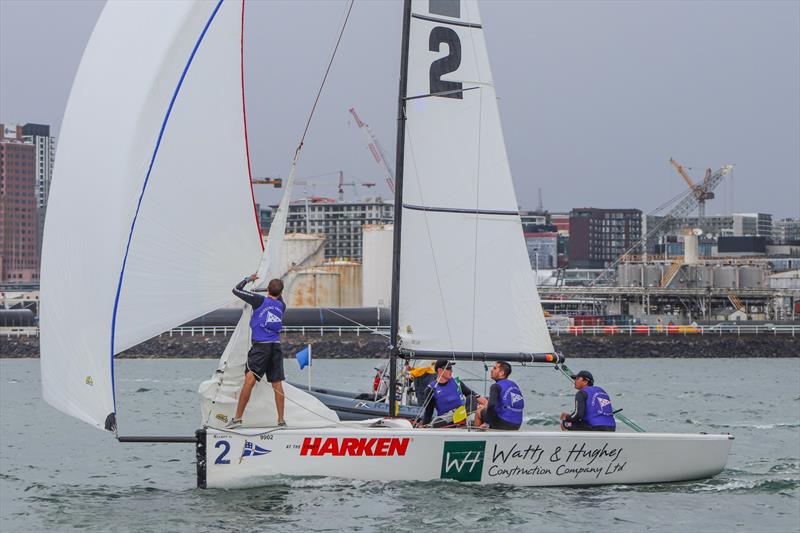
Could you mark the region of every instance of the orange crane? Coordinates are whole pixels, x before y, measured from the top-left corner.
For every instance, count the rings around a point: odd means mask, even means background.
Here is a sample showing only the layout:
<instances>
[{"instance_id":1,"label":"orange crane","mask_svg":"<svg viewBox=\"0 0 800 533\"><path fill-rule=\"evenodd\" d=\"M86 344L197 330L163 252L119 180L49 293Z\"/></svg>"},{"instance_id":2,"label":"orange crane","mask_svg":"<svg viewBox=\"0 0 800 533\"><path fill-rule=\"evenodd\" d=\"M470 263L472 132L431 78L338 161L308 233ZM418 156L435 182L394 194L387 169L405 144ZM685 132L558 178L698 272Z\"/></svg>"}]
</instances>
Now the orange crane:
<instances>
[{"instance_id":1,"label":"orange crane","mask_svg":"<svg viewBox=\"0 0 800 533\"><path fill-rule=\"evenodd\" d=\"M282 188L283 178L275 178L267 177L265 178L252 178L252 184L257 185L273 185L274 188Z\"/></svg>"},{"instance_id":2,"label":"orange crane","mask_svg":"<svg viewBox=\"0 0 800 533\"><path fill-rule=\"evenodd\" d=\"M676 169L686 182L689 187L693 192L694 196L697 200L698 204L698 215L701 220L705 218L705 201L715 198L714 192L711 189L717 184L712 182L712 171L709 167L706 171L702 184L696 184L687 173L683 166L670 157L670 162Z\"/></svg>"}]
</instances>

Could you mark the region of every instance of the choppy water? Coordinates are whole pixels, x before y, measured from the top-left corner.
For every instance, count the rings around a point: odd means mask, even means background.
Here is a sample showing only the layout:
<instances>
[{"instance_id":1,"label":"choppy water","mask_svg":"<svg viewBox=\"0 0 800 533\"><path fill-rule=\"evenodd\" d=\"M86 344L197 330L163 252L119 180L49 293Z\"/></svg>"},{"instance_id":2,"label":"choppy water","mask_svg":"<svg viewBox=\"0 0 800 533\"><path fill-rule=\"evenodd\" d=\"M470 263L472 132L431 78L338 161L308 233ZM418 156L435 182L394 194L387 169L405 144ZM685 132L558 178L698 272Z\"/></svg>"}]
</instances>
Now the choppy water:
<instances>
[{"instance_id":1,"label":"choppy water","mask_svg":"<svg viewBox=\"0 0 800 533\"><path fill-rule=\"evenodd\" d=\"M89 531L378 531L397 531L439 527L516 531L796 531L800 530L800 359L663 359L613 360L571 360L571 369L588 368L624 413L651 430L686 432L730 432L736 437L726 471L712 480L671 484L580 488L522 488L477 486L452 482L408 483L368 483L325 478L278 478L268 487L234 491L195 489L194 446L179 444L119 444L107 434L59 413L41 400L38 360L1 360L0 370L0 531L84 530ZM198 383L213 372L215 360L119 360L116 369L120 434L192 434L199 421ZM513 376L525 392L529 425L556 429L558 412L570 409L573 392L566 378L547 368L516 369ZM314 376L325 376L326 384L345 389L368 388L376 360L317 360L314 366ZM483 389L482 367L459 364L457 372L477 390ZM305 375L289 360L285 361L289 377L304 383Z\"/></svg>"}]
</instances>

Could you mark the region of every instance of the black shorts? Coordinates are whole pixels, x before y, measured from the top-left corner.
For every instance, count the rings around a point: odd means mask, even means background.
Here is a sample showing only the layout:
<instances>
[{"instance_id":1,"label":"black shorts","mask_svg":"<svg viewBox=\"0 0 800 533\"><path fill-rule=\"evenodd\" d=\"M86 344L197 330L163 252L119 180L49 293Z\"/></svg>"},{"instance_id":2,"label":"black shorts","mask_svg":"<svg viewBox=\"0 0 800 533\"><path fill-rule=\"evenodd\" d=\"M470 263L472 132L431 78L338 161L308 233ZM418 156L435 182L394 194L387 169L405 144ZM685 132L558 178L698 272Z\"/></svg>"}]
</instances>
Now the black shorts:
<instances>
[{"instance_id":1,"label":"black shorts","mask_svg":"<svg viewBox=\"0 0 800 533\"><path fill-rule=\"evenodd\" d=\"M512 424L505 421L501 419L497 418L496 420L492 421L489 425L490 429L499 430L519 430L522 424Z\"/></svg>"},{"instance_id":2,"label":"black shorts","mask_svg":"<svg viewBox=\"0 0 800 533\"><path fill-rule=\"evenodd\" d=\"M611 432L615 431L615 428L610 426L591 426L582 421L577 421L571 422L563 421L562 426L565 430L572 431L607 431Z\"/></svg>"},{"instance_id":3,"label":"black shorts","mask_svg":"<svg viewBox=\"0 0 800 533\"><path fill-rule=\"evenodd\" d=\"M259 382L265 374L268 382L272 383L284 381L285 377L283 365L283 357L279 343L254 343L248 353L246 371L251 371Z\"/></svg>"}]
</instances>

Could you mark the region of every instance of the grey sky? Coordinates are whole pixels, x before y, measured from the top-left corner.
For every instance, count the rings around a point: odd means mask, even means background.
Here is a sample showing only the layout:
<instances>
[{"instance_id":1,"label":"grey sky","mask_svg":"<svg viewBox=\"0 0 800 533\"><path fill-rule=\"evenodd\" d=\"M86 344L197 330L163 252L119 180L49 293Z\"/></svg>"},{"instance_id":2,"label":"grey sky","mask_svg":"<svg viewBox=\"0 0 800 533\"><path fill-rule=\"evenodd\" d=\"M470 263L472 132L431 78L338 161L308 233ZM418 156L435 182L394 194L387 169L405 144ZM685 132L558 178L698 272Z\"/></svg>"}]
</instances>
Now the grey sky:
<instances>
[{"instance_id":1,"label":"grey sky","mask_svg":"<svg viewBox=\"0 0 800 533\"><path fill-rule=\"evenodd\" d=\"M664 2L612 2L493 0L480 4L510 159L520 205L535 208L539 186L547 209L560 212L575 207L638 207L648 212L682 190L683 182L667 162L673 156L700 177L705 167L734 163L734 187L724 183L706 210L710 213L761 211L780 216L800 217L800 1ZM248 115L254 176L285 175L332 46L345 5L343 0L289 2L249 0L246 48ZM401 2L357 0L345 37L306 144L298 177L343 169L349 179L379 182L378 194L389 195L360 132L350 123L347 109L354 105L377 134L393 162ZM80 56L102 7L102 2L0 0L0 121L50 123L57 131ZM319 183L313 192L334 196L334 177ZM260 202L277 201L278 191L268 188L257 192Z\"/></svg>"}]
</instances>

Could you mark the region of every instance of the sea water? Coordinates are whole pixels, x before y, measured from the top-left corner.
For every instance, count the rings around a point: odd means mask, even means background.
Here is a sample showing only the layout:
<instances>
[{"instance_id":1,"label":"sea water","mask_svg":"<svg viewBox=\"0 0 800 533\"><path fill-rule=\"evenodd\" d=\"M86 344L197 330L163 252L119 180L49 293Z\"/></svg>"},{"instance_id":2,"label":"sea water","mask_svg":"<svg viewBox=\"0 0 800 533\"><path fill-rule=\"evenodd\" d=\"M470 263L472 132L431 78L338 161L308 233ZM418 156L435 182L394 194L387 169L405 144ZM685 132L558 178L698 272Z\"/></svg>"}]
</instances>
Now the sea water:
<instances>
[{"instance_id":1,"label":"sea water","mask_svg":"<svg viewBox=\"0 0 800 533\"><path fill-rule=\"evenodd\" d=\"M189 444L120 444L109 434L58 412L41 400L38 359L0 360L0 531L289 531L413 531L449 529L515 531L800 531L800 359L787 359L601 359L568 361L572 370L587 369L610 394L615 407L650 431L732 433L735 437L726 469L713 479L669 484L603 486L583 488L526 488L473 485L455 482L370 482L325 478L275 478L268 486L249 490L203 490L195 488L194 448ZM116 361L119 434L192 435L200 421L198 384L214 372L216 360L160 359ZM557 430L559 412L571 410L574 392L569 381L550 367L514 367L512 376L525 392L527 428ZM311 373L315 383L346 390L369 390L378 360L317 360ZM455 372L479 393L486 387L483 365L458 363ZM285 360L288 379L305 384L308 376L292 359Z\"/></svg>"}]
</instances>

